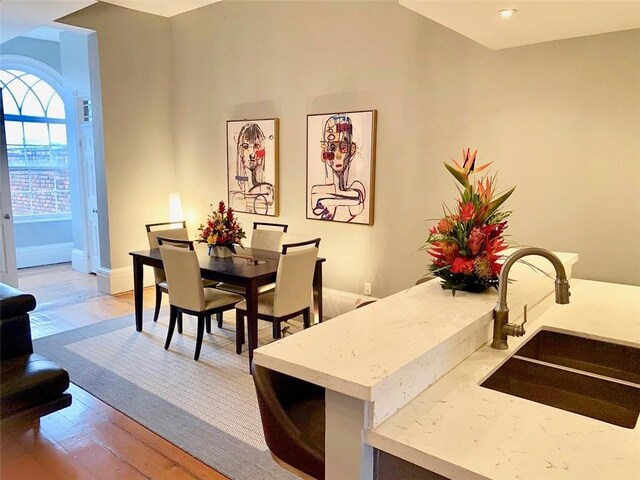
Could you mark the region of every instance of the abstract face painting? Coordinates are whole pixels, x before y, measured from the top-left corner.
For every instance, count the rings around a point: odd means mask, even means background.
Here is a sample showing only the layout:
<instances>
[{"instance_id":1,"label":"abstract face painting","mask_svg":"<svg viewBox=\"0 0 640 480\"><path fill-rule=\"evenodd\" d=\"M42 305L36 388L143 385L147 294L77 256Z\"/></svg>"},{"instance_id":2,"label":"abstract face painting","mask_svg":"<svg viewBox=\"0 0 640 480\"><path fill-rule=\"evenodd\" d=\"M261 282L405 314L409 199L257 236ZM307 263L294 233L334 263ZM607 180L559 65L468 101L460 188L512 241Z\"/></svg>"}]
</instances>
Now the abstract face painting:
<instances>
[{"instance_id":1,"label":"abstract face painting","mask_svg":"<svg viewBox=\"0 0 640 480\"><path fill-rule=\"evenodd\" d=\"M265 120L227 121L227 156L228 178L229 206L235 210L241 212L272 216L277 216L278 200L278 119L269 119Z\"/></svg>"},{"instance_id":2,"label":"abstract face painting","mask_svg":"<svg viewBox=\"0 0 640 480\"><path fill-rule=\"evenodd\" d=\"M307 116L307 218L328 221L365 224L373 224L373 196L376 111L372 111L311 115Z\"/></svg>"}]
</instances>

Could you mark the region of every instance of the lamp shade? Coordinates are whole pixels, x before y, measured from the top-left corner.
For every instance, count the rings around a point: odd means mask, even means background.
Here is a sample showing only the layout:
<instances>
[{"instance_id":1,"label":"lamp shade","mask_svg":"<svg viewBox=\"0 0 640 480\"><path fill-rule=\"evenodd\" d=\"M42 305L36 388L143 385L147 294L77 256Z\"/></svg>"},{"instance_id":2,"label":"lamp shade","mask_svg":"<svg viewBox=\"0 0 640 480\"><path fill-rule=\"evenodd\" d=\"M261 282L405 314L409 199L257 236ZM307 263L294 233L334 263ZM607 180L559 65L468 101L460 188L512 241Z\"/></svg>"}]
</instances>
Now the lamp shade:
<instances>
[{"instance_id":1,"label":"lamp shade","mask_svg":"<svg viewBox=\"0 0 640 480\"><path fill-rule=\"evenodd\" d=\"M178 221L183 220L183 214L181 198L180 194L177 192L171 192L169 196L169 220L173 222L174 221Z\"/></svg>"}]
</instances>

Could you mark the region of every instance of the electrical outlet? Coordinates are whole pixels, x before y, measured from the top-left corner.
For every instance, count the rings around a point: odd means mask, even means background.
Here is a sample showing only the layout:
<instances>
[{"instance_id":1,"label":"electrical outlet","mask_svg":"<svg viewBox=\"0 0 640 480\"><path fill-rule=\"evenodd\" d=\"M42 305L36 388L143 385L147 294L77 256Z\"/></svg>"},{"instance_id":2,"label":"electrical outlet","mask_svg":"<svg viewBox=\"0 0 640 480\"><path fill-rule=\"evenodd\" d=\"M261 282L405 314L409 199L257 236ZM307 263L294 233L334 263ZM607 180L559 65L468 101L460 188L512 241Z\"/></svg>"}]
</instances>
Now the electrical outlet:
<instances>
[{"instance_id":1,"label":"electrical outlet","mask_svg":"<svg viewBox=\"0 0 640 480\"><path fill-rule=\"evenodd\" d=\"M364 294L367 295L371 295L372 288L370 282L365 282L364 285Z\"/></svg>"}]
</instances>

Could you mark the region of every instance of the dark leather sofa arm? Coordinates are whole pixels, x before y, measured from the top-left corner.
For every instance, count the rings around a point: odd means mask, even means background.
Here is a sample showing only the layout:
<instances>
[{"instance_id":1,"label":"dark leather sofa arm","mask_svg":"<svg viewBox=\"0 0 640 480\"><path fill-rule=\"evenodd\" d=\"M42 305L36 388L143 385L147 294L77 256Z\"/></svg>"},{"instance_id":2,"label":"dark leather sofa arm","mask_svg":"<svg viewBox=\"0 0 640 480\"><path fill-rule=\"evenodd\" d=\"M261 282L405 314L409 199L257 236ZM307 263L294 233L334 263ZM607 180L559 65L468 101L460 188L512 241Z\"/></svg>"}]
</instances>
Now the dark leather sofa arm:
<instances>
[{"instance_id":1,"label":"dark leather sofa arm","mask_svg":"<svg viewBox=\"0 0 640 480\"><path fill-rule=\"evenodd\" d=\"M29 317L28 313L36 308L36 301L33 295L24 293L10 286L0 283L0 358L2 360L15 357L21 355L27 355L33 353L32 342Z\"/></svg>"}]
</instances>

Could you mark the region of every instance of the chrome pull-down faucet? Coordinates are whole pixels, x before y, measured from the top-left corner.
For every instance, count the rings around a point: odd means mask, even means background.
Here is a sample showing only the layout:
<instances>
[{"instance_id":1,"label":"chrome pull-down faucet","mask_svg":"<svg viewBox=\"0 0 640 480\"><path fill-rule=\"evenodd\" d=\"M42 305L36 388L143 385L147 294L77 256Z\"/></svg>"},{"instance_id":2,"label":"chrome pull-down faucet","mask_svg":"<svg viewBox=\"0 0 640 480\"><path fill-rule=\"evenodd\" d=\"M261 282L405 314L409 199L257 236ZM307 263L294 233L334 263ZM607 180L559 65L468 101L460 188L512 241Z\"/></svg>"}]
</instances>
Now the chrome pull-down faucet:
<instances>
[{"instance_id":1,"label":"chrome pull-down faucet","mask_svg":"<svg viewBox=\"0 0 640 480\"><path fill-rule=\"evenodd\" d=\"M509 310L507 304L507 295L508 275L509 271L514 263L523 257L531 255L538 255L548 259L552 264L556 272L555 289L556 303L561 304L568 304L570 295L569 284L563 264L557 256L548 250L536 247L527 247L519 250L510 255L506 260L502 266L499 278L499 297L493 313L494 323L493 340L491 347L496 349L505 350L508 348L507 335L518 336L522 336L525 332L523 325L509 323Z\"/></svg>"}]
</instances>

